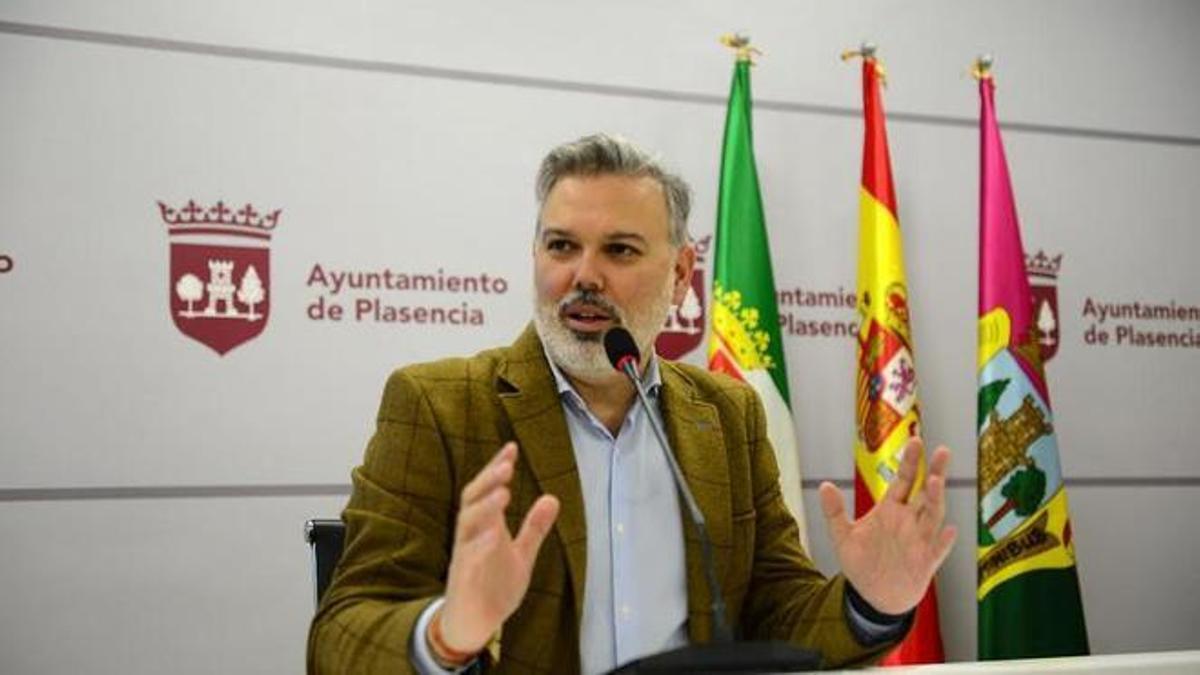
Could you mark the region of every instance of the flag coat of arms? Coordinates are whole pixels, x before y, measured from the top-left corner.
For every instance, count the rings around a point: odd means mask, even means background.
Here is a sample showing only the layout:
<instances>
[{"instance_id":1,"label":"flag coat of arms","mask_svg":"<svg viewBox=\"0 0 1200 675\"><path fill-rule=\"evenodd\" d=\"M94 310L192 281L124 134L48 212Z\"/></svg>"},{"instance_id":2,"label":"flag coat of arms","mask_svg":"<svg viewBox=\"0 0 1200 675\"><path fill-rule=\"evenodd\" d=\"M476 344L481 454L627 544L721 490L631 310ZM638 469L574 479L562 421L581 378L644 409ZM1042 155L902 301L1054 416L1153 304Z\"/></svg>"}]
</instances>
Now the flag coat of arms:
<instances>
[{"instance_id":1,"label":"flag coat of arms","mask_svg":"<svg viewBox=\"0 0 1200 675\"><path fill-rule=\"evenodd\" d=\"M1074 544L1047 383L1044 374L1045 343L1035 312L1010 179L994 108L994 81L980 68L981 122L981 170L978 373L978 541L977 545L978 653L980 660L1088 654L1089 649L1077 573Z\"/></svg>"},{"instance_id":2,"label":"flag coat of arms","mask_svg":"<svg viewBox=\"0 0 1200 675\"><path fill-rule=\"evenodd\" d=\"M758 182L751 127L750 58L748 43L730 45L739 47L727 112L720 173L713 290L710 311L712 328L708 350L708 369L726 373L753 386L765 408L768 436L776 454L784 499L797 521L802 541L807 548L806 522L803 508L798 450L790 407L790 399L772 267L761 195Z\"/></svg>"},{"instance_id":3,"label":"flag coat of arms","mask_svg":"<svg viewBox=\"0 0 1200 675\"><path fill-rule=\"evenodd\" d=\"M860 323L857 354L855 466L855 517L864 516L883 496L899 469L900 453L909 439L920 434L920 413L902 246L880 89L881 67L870 51L864 47L862 67L865 130L860 198L860 231L857 286ZM883 665L944 662L935 585L933 581L917 607L913 627L906 639L884 658ZM923 456L913 491L922 489L927 468Z\"/></svg>"},{"instance_id":4,"label":"flag coat of arms","mask_svg":"<svg viewBox=\"0 0 1200 675\"><path fill-rule=\"evenodd\" d=\"M1026 274L1029 282L1034 309L1033 319L1037 324L1041 359L1043 366L1057 354L1059 342L1059 310L1057 290L1057 278L1062 263L1063 253L1050 257L1043 251L1039 250L1034 256L1025 255Z\"/></svg>"},{"instance_id":5,"label":"flag coat of arms","mask_svg":"<svg viewBox=\"0 0 1200 675\"><path fill-rule=\"evenodd\" d=\"M168 228L170 243L170 271L168 283L169 311L174 324L183 334L209 347L222 356L234 348L258 336L266 326L271 307L269 242L281 210L262 215L249 204L236 210L219 201L207 209L190 200L179 209L158 201L161 218Z\"/></svg>"}]
</instances>

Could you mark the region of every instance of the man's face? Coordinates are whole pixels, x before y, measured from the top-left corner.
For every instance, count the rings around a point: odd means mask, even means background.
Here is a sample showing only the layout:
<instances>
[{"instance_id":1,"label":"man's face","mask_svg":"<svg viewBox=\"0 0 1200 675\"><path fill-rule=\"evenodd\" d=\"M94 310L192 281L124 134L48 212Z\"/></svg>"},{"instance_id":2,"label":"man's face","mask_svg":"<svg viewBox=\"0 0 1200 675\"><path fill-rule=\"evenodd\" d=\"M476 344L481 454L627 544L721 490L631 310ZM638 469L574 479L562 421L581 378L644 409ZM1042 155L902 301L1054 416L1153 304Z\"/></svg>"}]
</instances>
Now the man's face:
<instances>
[{"instance_id":1,"label":"man's face","mask_svg":"<svg viewBox=\"0 0 1200 675\"><path fill-rule=\"evenodd\" d=\"M603 379L616 374L608 362L601 342L605 330L620 324L630 331L643 353L647 354L664 322L669 308L683 299L691 279L695 255L692 246L673 247L670 242L670 227L663 189L654 178L604 175L560 178L547 196L540 215L538 236L534 244L534 272L536 291L535 323L553 361L568 374L583 380Z\"/></svg>"}]
</instances>

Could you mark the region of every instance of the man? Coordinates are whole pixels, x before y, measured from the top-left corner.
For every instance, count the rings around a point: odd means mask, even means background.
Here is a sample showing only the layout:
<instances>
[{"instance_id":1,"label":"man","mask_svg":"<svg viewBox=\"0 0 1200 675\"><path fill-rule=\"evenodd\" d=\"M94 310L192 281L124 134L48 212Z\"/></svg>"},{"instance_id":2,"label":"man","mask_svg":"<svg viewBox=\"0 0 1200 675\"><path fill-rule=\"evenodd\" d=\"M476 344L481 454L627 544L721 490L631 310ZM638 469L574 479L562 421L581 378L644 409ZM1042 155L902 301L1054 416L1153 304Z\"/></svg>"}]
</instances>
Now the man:
<instances>
[{"instance_id":1,"label":"man","mask_svg":"<svg viewBox=\"0 0 1200 675\"><path fill-rule=\"evenodd\" d=\"M598 134L553 149L542 163L537 184L539 212L533 250L536 298L533 324L512 346L396 371L388 383L363 464L353 472L354 491L344 514L347 549L312 626L308 655L310 672L451 672L471 665L521 673L597 673L660 650L710 640L712 628L699 542L682 515L676 490L631 383L609 365L601 343L603 332L619 324L630 331L643 354L650 355L671 303L681 301L690 283L695 255L687 237L688 187L647 154L623 139ZM922 447L911 442L889 496L864 518L850 523L838 488L824 483L819 492L843 574L827 580L810 564L783 499L761 405L749 388L729 378L651 357L645 360L643 376L675 454L708 522L729 621L741 640L788 640L821 653L827 667L869 662L905 635L915 606L952 545L954 530L943 526L947 449L933 453L925 488L910 497Z\"/></svg>"}]
</instances>

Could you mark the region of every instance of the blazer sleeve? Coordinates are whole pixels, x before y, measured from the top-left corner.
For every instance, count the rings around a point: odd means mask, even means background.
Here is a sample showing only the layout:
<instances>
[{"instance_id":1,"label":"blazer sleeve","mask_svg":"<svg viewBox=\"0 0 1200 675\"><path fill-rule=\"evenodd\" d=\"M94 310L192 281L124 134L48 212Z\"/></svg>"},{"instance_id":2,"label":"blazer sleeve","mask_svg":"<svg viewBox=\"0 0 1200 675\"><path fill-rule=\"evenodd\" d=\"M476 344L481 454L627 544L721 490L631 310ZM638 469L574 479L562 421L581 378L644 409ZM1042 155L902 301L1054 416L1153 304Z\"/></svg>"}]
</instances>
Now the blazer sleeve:
<instances>
[{"instance_id":1,"label":"blazer sleeve","mask_svg":"<svg viewBox=\"0 0 1200 675\"><path fill-rule=\"evenodd\" d=\"M783 499L774 451L767 436L765 413L757 395L747 387L747 412L751 419L748 428L756 523L754 542L754 560L741 618L747 637L760 640L783 640L820 653L824 668L841 668L866 664L881 658L895 642L862 646L851 631L846 612L845 579L839 574L828 580L818 571L800 544L798 527Z\"/></svg>"},{"instance_id":2,"label":"blazer sleeve","mask_svg":"<svg viewBox=\"0 0 1200 675\"><path fill-rule=\"evenodd\" d=\"M332 581L313 620L309 635L307 659L309 673L413 672L408 653L409 638L423 609L444 592L455 518L455 482L448 450L420 381L402 369L389 378L378 414L376 429L368 445L362 465L352 471L352 494L343 515L347 528L345 549Z\"/></svg>"}]
</instances>

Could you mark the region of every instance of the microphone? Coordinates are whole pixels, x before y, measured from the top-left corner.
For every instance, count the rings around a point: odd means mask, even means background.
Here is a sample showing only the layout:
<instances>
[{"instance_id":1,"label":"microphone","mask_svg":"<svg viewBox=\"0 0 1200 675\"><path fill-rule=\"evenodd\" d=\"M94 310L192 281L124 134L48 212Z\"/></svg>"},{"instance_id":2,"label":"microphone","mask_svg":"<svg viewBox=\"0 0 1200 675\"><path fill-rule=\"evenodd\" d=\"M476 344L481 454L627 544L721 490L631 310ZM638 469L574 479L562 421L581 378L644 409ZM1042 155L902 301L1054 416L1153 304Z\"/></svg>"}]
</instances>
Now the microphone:
<instances>
[{"instance_id":1,"label":"microphone","mask_svg":"<svg viewBox=\"0 0 1200 675\"><path fill-rule=\"evenodd\" d=\"M687 508L690 518L700 540L707 582L712 599L711 610L713 626L713 641L717 643L729 643L734 641L726 616L725 605L715 570L711 539L707 531L706 521L684 477L676 459L670 451L666 438L657 417L653 413L639 372L640 352L631 334L625 328L617 326L607 331L604 336L603 343L608 358L613 367L627 376L635 387L638 398L669 466L677 489Z\"/></svg>"},{"instance_id":2,"label":"microphone","mask_svg":"<svg viewBox=\"0 0 1200 675\"><path fill-rule=\"evenodd\" d=\"M637 369L640 364L640 351L629 331L621 327L614 327L606 332L603 338L603 343L608 359L614 368L624 373L634 380L635 386L640 385L640 377Z\"/></svg>"},{"instance_id":3,"label":"microphone","mask_svg":"<svg viewBox=\"0 0 1200 675\"><path fill-rule=\"evenodd\" d=\"M797 672L815 669L820 665L820 655L780 642L749 642L735 643L726 616L726 607L716 575L711 539L708 533L705 519L668 444L665 434L657 417L652 410L640 374L640 352L631 334L624 328L618 326L606 331L603 341L606 354L613 367L627 376L635 388L638 398L671 471L677 490L684 502L700 542L707 583L712 599L711 608L713 631L712 644L690 645L667 652L649 656L617 667L613 674L726 672L733 673Z\"/></svg>"}]
</instances>

